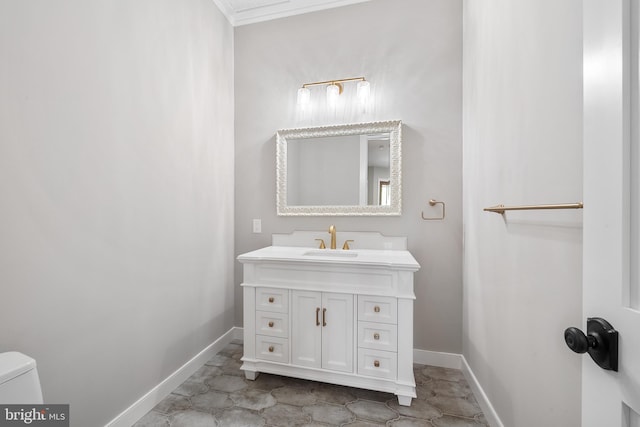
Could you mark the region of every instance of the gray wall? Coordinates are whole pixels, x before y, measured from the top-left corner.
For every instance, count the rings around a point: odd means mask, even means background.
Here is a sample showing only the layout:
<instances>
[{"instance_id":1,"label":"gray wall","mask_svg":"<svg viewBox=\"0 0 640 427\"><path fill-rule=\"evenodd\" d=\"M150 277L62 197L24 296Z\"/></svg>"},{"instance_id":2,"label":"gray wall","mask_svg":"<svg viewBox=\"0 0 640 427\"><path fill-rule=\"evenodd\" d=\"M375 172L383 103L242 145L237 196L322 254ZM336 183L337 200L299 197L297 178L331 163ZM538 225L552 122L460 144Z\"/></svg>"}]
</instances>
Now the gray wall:
<instances>
[{"instance_id":1,"label":"gray wall","mask_svg":"<svg viewBox=\"0 0 640 427\"><path fill-rule=\"evenodd\" d=\"M582 211L544 211L510 212L503 218L498 214L483 212L482 208L498 204L528 204L576 202L582 199L582 23L581 1L529 0L464 0L464 216L465 238L464 263L464 355L505 425L520 427L549 426L580 426L580 357L569 351L562 340L565 327L581 325L581 279Z\"/></svg>"},{"instance_id":2,"label":"gray wall","mask_svg":"<svg viewBox=\"0 0 640 427\"><path fill-rule=\"evenodd\" d=\"M210 0L91 0L26 1L6 0L0 3L0 274L3 304L0 313L0 351L17 350L36 358L46 402L70 403L73 427L104 425L233 326L233 30Z\"/></svg>"},{"instance_id":3,"label":"gray wall","mask_svg":"<svg viewBox=\"0 0 640 427\"><path fill-rule=\"evenodd\" d=\"M374 0L366 3L235 28L235 76L236 222L235 249L237 254L270 245L270 234L304 230L324 230L334 223L339 231L379 231L385 235L408 235L410 249L422 267L415 277L415 348L460 353L462 349L462 191L461 158L462 0ZM403 119L403 216L393 218L374 218L323 217L309 218L277 217L275 199L275 133L277 129L314 125L394 119ZM296 111L296 91L303 83L364 75L371 83L374 102L367 113L345 108L332 116L317 110L315 115L302 121ZM435 216L441 211L428 205L430 197L447 203L446 221L423 221L419 213ZM236 325L242 325L242 296L238 285L236 289ZM262 234L252 234L252 218L262 218ZM236 263L236 284L242 281L241 265Z\"/></svg>"}]
</instances>

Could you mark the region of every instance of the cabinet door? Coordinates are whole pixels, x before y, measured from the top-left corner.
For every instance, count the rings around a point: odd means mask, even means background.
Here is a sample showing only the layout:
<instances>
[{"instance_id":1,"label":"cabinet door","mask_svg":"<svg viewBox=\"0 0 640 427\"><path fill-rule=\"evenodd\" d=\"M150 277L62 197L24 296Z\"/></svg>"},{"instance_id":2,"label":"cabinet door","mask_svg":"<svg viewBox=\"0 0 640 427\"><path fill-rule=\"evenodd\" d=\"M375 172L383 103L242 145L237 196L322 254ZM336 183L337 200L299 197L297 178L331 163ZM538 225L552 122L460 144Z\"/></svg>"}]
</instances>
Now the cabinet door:
<instances>
[{"instance_id":1,"label":"cabinet door","mask_svg":"<svg viewBox=\"0 0 640 427\"><path fill-rule=\"evenodd\" d=\"M321 293L317 292L299 291L293 291L291 310L292 315L291 322L291 328L292 364L310 367L320 368L322 352L321 341L322 326L321 319L322 302Z\"/></svg>"},{"instance_id":2,"label":"cabinet door","mask_svg":"<svg viewBox=\"0 0 640 427\"><path fill-rule=\"evenodd\" d=\"M353 325L354 311L353 295L324 293L322 295L322 307L323 309L321 322L323 326L322 329L322 368L331 370L347 372L353 372L354 323Z\"/></svg>"}]
</instances>

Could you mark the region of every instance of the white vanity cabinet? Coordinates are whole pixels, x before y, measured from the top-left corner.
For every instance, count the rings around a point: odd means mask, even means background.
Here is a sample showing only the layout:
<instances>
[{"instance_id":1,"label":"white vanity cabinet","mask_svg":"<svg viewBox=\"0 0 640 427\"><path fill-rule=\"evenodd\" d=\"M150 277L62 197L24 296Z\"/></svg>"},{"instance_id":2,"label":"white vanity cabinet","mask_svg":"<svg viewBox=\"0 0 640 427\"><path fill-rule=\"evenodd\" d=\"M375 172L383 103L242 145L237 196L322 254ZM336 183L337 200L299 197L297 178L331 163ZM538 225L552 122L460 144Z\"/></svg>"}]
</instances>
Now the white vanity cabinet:
<instances>
[{"instance_id":1,"label":"white vanity cabinet","mask_svg":"<svg viewBox=\"0 0 640 427\"><path fill-rule=\"evenodd\" d=\"M396 298L362 295L358 295L358 374L396 380L398 358L397 360L397 302Z\"/></svg>"},{"instance_id":2,"label":"white vanity cabinet","mask_svg":"<svg viewBox=\"0 0 640 427\"><path fill-rule=\"evenodd\" d=\"M259 288L255 290L255 333L256 357L260 359L276 362L287 363L289 360L289 318L288 314L289 306L289 291L284 289L263 288Z\"/></svg>"},{"instance_id":3,"label":"white vanity cabinet","mask_svg":"<svg viewBox=\"0 0 640 427\"><path fill-rule=\"evenodd\" d=\"M415 382L413 374L413 275L419 265L407 250L357 250L351 251L327 250L323 252L302 247L272 246L238 256L243 265L244 352L242 369L248 379L254 379L262 372L393 393L397 395L400 404L407 406L415 396Z\"/></svg>"},{"instance_id":4,"label":"white vanity cabinet","mask_svg":"<svg viewBox=\"0 0 640 427\"><path fill-rule=\"evenodd\" d=\"M293 290L292 295L292 308L291 363L294 365L353 373L353 339L354 335L353 322L354 305L352 294L326 293L309 291Z\"/></svg>"}]
</instances>

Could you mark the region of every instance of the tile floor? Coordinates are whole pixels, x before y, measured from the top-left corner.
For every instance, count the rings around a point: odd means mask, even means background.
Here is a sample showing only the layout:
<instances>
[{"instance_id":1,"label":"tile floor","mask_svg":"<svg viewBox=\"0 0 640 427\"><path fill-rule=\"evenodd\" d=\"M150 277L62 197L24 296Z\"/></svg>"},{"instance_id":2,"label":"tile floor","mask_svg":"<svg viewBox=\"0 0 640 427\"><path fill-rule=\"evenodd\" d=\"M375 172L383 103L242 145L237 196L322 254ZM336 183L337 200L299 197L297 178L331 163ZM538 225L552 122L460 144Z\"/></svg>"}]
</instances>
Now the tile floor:
<instances>
[{"instance_id":1,"label":"tile floor","mask_svg":"<svg viewBox=\"0 0 640 427\"><path fill-rule=\"evenodd\" d=\"M414 368L418 396L409 407L399 406L396 397L392 394L264 374L260 374L256 381L246 380L240 368L243 347L241 342L233 341L134 425L134 427L241 427L256 426L275 427L298 426L351 426L355 427L384 426L464 427L488 425L461 371L416 364Z\"/></svg>"}]
</instances>

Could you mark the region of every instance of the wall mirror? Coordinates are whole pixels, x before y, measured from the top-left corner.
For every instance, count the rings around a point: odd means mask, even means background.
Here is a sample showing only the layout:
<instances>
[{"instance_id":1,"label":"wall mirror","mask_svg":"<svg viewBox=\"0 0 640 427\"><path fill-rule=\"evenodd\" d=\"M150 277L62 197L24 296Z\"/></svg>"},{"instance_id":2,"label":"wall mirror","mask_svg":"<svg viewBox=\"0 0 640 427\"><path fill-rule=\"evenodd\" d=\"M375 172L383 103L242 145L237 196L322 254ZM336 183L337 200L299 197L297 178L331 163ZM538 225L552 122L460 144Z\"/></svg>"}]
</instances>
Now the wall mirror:
<instances>
[{"instance_id":1,"label":"wall mirror","mask_svg":"<svg viewBox=\"0 0 640 427\"><path fill-rule=\"evenodd\" d=\"M277 214L283 216L396 216L401 214L401 121L379 122L281 130L276 133L277 153Z\"/></svg>"}]
</instances>

